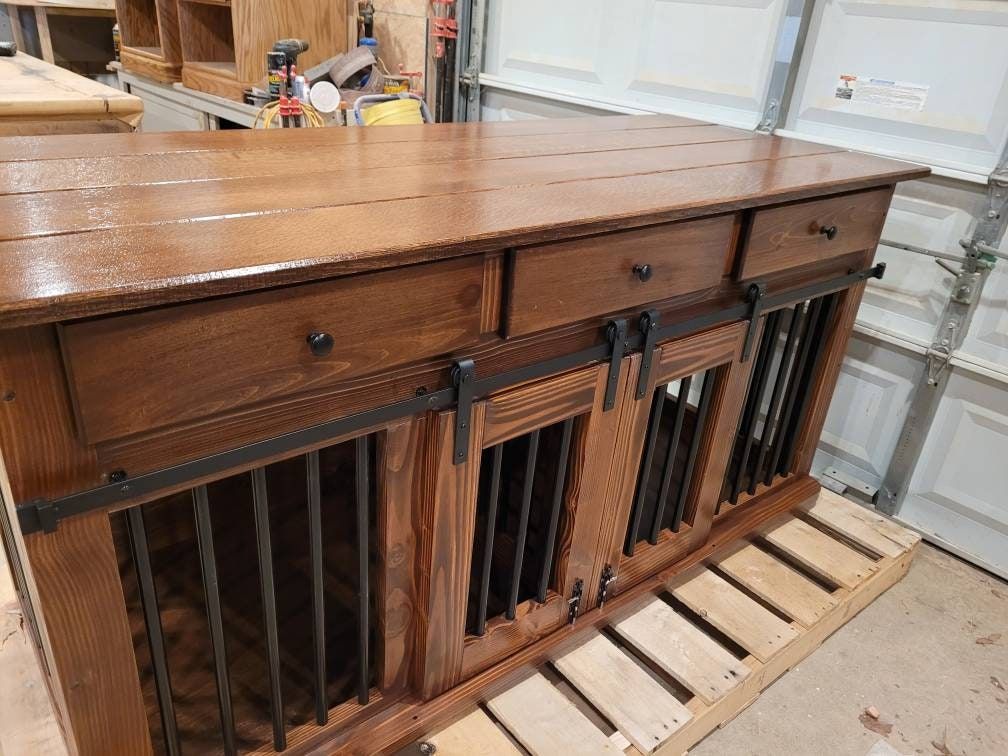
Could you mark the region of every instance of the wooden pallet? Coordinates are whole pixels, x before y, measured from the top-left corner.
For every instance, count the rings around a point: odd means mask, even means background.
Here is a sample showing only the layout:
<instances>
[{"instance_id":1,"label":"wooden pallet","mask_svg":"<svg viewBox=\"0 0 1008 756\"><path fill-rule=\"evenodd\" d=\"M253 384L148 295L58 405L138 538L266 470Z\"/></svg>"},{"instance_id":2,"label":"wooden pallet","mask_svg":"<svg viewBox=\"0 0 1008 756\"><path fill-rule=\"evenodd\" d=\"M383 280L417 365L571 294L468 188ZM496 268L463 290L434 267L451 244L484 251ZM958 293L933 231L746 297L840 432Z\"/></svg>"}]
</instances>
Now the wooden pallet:
<instances>
[{"instance_id":1,"label":"wooden pallet","mask_svg":"<svg viewBox=\"0 0 1008 756\"><path fill-rule=\"evenodd\" d=\"M590 753L682 753L746 708L776 679L815 650L825 639L906 574L920 536L831 492L822 491L817 499L767 523L749 540L740 540L665 584L665 592L648 596L613 618L602 630L590 629L541 668L523 670L514 684L456 722L425 739L441 756L529 752L533 754Z\"/></svg>"}]
</instances>

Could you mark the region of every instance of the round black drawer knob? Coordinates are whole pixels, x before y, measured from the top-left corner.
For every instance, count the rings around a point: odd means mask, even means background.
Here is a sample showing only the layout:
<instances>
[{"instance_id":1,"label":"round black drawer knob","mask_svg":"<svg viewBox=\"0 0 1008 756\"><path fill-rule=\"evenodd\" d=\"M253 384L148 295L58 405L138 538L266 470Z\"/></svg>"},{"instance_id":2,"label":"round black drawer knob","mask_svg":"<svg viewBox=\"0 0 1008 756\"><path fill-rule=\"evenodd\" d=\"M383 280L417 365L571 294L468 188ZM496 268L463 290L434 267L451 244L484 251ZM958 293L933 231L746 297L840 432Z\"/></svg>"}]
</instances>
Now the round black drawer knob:
<instances>
[{"instance_id":1,"label":"round black drawer knob","mask_svg":"<svg viewBox=\"0 0 1008 756\"><path fill-rule=\"evenodd\" d=\"M650 280L653 274L653 268L648 264L635 264L632 269L633 272L641 282L646 282Z\"/></svg>"},{"instance_id":2,"label":"round black drawer knob","mask_svg":"<svg viewBox=\"0 0 1008 756\"><path fill-rule=\"evenodd\" d=\"M323 357L330 354L334 345L334 340L331 334L323 332L313 332L307 336L307 342L313 355L319 357Z\"/></svg>"},{"instance_id":3,"label":"round black drawer knob","mask_svg":"<svg viewBox=\"0 0 1008 756\"><path fill-rule=\"evenodd\" d=\"M834 225L829 226L824 226L820 227L819 233L827 238L827 240L832 240L836 237L838 233L838 228Z\"/></svg>"}]
</instances>

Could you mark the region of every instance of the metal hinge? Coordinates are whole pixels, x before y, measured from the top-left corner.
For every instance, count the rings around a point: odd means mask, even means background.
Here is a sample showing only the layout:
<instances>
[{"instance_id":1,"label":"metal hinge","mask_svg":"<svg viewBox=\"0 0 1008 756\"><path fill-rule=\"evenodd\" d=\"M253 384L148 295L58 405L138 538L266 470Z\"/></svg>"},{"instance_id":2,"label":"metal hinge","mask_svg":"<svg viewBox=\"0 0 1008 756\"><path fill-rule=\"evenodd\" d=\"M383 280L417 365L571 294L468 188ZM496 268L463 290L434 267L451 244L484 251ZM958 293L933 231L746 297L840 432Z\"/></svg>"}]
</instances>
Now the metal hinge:
<instances>
[{"instance_id":1,"label":"metal hinge","mask_svg":"<svg viewBox=\"0 0 1008 756\"><path fill-rule=\"evenodd\" d=\"M606 563L601 576L597 600L597 608L603 607L607 598L609 588L616 580L616 575L611 565Z\"/></svg>"},{"instance_id":2,"label":"metal hinge","mask_svg":"<svg viewBox=\"0 0 1008 756\"><path fill-rule=\"evenodd\" d=\"M583 592L583 580L579 578L575 580L571 596L568 600L568 624L574 624L577 618L580 608Z\"/></svg>"},{"instance_id":3,"label":"metal hinge","mask_svg":"<svg viewBox=\"0 0 1008 756\"><path fill-rule=\"evenodd\" d=\"M655 310L648 310L641 314L639 328L644 337L644 343L642 349L642 358L636 393L636 399L643 399L647 391L651 373L652 363L657 341L659 328L659 313Z\"/></svg>"},{"instance_id":4,"label":"metal hinge","mask_svg":"<svg viewBox=\"0 0 1008 756\"><path fill-rule=\"evenodd\" d=\"M463 359L455 363L452 373L453 381L457 391L457 405L456 409L453 464L459 464L467 460L470 434L475 368L473 359Z\"/></svg>"},{"instance_id":5,"label":"metal hinge","mask_svg":"<svg viewBox=\"0 0 1008 756\"><path fill-rule=\"evenodd\" d=\"M619 379L621 362L625 354L628 326L626 319L618 319L610 322L607 328L607 337L611 346L608 376L603 407L603 411L610 411L615 405L615 399Z\"/></svg>"},{"instance_id":6,"label":"metal hinge","mask_svg":"<svg viewBox=\"0 0 1008 756\"><path fill-rule=\"evenodd\" d=\"M761 282L750 284L745 301L751 306L748 316L749 320L742 352L742 361L746 362L750 358L757 328L763 307L762 302L767 290L766 284Z\"/></svg>"}]
</instances>

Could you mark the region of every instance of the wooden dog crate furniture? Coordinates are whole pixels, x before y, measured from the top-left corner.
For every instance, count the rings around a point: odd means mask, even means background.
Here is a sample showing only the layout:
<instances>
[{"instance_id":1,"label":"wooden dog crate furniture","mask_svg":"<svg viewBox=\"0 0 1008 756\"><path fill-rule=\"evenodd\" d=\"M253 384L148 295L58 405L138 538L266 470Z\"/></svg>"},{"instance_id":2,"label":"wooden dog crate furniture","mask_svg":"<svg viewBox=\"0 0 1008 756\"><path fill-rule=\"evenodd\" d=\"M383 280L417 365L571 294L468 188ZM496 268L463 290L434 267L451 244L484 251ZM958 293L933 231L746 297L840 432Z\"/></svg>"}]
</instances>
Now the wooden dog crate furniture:
<instances>
[{"instance_id":1,"label":"wooden dog crate furniture","mask_svg":"<svg viewBox=\"0 0 1008 756\"><path fill-rule=\"evenodd\" d=\"M120 29L121 43L120 61L126 70L166 83L178 82L181 78L182 58L178 13L179 0L116 0L116 14Z\"/></svg>"},{"instance_id":2,"label":"wooden dog crate furniture","mask_svg":"<svg viewBox=\"0 0 1008 756\"><path fill-rule=\"evenodd\" d=\"M280 38L300 38L310 42L310 49L298 57L298 65L301 71L347 50L347 20L345 0L178 0L182 53L182 82L186 87L241 101L245 89L264 80L266 76L266 54Z\"/></svg>"},{"instance_id":3,"label":"wooden dog crate furniture","mask_svg":"<svg viewBox=\"0 0 1008 756\"><path fill-rule=\"evenodd\" d=\"M6 473L7 546L66 734L79 754L388 751L428 733L483 697L516 665L529 663L647 587L817 494L810 464L866 279L883 274L872 259L895 182L926 175L926 169L855 153L667 116L360 129L61 137L0 141L5 274L0 281L0 441Z\"/></svg>"}]
</instances>

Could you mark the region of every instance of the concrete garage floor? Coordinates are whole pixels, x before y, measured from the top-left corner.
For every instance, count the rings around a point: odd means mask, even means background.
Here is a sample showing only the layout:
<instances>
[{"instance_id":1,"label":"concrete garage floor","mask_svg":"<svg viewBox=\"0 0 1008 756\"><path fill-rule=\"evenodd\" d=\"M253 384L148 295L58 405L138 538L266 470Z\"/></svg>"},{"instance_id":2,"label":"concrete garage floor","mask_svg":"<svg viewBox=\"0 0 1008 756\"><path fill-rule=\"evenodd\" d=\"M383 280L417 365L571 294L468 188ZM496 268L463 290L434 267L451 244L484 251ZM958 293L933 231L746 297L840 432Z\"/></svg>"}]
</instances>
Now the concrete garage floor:
<instances>
[{"instance_id":1,"label":"concrete garage floor","mask_svg":"<svg viewBox=\"0 0 1008 756\"><path fill-rule=\"evenodd\" d=\"M942 551L921 542L908 575L825 642L822 647L767 689L758 700L722 729L714 732L689 752L693 756L851 756L907 754L935 754L939 756L1006 756L1008 752L1008 583L979 570ZM872 705L879 711L878 721L863 713Z\"/></svg>"}]
</instances>

